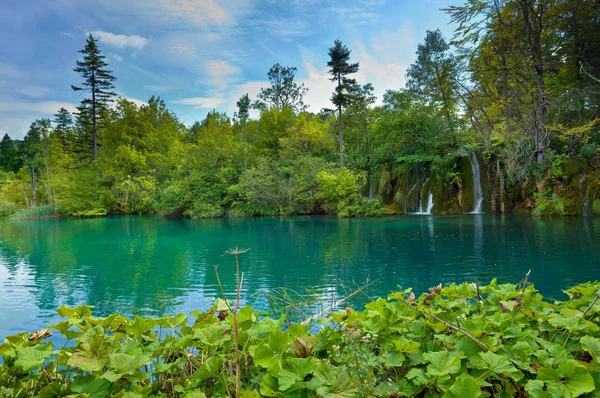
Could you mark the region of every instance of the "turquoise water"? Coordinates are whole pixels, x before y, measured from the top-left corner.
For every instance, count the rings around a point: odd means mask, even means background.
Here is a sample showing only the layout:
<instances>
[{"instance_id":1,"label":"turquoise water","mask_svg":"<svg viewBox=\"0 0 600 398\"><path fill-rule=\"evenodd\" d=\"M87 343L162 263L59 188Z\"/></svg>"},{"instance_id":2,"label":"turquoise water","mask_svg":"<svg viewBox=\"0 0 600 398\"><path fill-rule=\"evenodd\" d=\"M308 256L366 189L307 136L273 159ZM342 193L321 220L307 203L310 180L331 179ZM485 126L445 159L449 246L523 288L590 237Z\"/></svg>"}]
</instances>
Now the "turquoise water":
<instances>
[{"instance_id":1,"label":"turquoise water","mask_svg":"<svg viewBox=\"0 0 600 398\"><path fill-rule=\"evenodd\" d=\"M477 278L484 283L497 276L500 281L517 283L528 270L532 269L531 281L545 294L562 299L561 289L600 277L600 219L591 218L581 219L564 218L542 219L525 216L464 215L460 216L405 216L371 219L303 218L272 218L200 220L168 220L151 216L118 217L80 220L8 221L0 223L0 338L23 331L32 331L58 319L55 309L63 304L72 306L84 303L95 306L95 314L102 315L118 311L125 314L159 315L207 308L219 291L213 266L217 263L225 290L232 293L235 289L234 258L222 255L229 248L236 246L252 249L240 258L241 269L245 272L243 297L246 302L266 310L266 302L260 290L286 286L316 297L344 296L340 283L350 285L373 281L367 292L372 296L384 296L399 285L414 288L418 293L438 283L472 281Z\"/></svg>"}]
</instances>

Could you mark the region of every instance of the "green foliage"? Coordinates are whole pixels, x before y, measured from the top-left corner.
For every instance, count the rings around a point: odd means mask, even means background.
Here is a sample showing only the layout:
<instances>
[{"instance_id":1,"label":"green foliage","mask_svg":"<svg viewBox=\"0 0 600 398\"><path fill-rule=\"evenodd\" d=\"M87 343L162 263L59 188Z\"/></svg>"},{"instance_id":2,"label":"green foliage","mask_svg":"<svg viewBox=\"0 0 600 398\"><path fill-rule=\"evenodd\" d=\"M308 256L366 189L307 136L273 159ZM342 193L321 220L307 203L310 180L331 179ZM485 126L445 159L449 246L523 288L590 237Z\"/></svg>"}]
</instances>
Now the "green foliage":
<instances>
[{"instance_id":1,"label":"green foliage","mask_svg":"<svg viewBox=\"0 0 600 398\"><path fill-rule=\"evenodd\" d=\"M241 397L395 396L485 397L490 396L568 397L595 396L600 390L600 329L593 320L599 310L600 283L586 283L566 290L570 300L548 302L530 285L499 284L494 279L487 287L467 283L438 286L417 298L409 289L370 302L361 313L350 308L327 315L318 332L308 324L291 324L284 329L284 318L273 319L248 307L238 310L236 331L227 303L220 299L205 313L193 312L192 320L182 314L154 319L137 317L129 319L116 314L103 318L94 317L91 307L61 307L57 312L66 319L45 330L7 337L0 347L0 391L4 397L41 396L132 397L136 396L179 397L230 396L235 388L235 359L234 332L239 336ZM57 338L44 342L51 333L58 334L62 343L56 346Z\"/></svg>"},{"instance_id":2,"label":"green foliage","mask_svg":"<svg viewBox=\"0 0 600 398\"><path fill-rule=\"evenodd\" d=\"M536 205L532 213L537 216L550 215L560 215L564 213L565 209L565 205L564 201L558 194L554 192L550 189L545 189L542 193L536 192L533 196L536 201Z\"/></svg>"},{"instance_id":3,"label":"green foliage","mask_svg":"<svg viewBox=\"0 0 600 398\"><path fill-rule=\"evenodd\" d=\"M54 218L58 217L62 214L51 206L44 205L42 206L37 206L16 211L13 211L10 216L11 219L28 220L32 220L50 218Z\"/></svg>"}]
</instances>

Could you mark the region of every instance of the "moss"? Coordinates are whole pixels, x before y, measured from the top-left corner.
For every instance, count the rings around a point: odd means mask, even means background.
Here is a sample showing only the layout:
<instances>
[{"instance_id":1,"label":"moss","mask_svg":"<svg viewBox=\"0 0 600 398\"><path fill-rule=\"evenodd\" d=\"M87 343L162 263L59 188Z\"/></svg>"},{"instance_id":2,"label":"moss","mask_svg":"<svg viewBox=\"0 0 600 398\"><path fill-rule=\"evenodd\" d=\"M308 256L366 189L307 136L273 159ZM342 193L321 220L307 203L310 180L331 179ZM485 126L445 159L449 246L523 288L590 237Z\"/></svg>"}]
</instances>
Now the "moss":
<instances>
[{"instance_id":1,"label":"moss","mask_svg":"<svg viewBox=\"0 0 600 398\"><path fill-rule=\"evenodd\" d=\"M385 214L388 215L395 215L402 214L404 213L401 206L396 203L392 203L388 205L386 205L386 209Z\"/></svg>"}]
</instances>

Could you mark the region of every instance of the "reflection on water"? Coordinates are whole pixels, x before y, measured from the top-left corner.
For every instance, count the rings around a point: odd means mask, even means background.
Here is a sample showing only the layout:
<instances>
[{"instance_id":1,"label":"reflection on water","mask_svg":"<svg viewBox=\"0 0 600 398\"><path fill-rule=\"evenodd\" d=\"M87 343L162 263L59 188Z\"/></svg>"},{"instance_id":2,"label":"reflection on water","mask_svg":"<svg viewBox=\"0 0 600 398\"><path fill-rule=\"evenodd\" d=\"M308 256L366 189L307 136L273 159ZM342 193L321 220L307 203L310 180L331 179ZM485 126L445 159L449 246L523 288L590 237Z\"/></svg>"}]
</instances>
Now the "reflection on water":
<instances>
[{"instance_id":1,"label":"reflection on water","mask_svg":"<svg viewBox=\"0 0 600 398\"><path fill-rule=\"evenodd\" d=\"M78 220L53 220L33 222L2 222L0 228L0 337L26 330L32 330L57 319L55 309L61 305L91 304L99 316L118 311L125 314L158 315L206 307L219 292L213 268L217 263L225 290L233 293L235 285L233 258L223 255L226 249L236 246L252 248L240 258L245 273L244 294L246 302L265 309L265 298L255 292L276 287L287 287L317 297L343 296L343 292L333 287L340 281L347 285L374 280L369 293L373 296L384 296L399 285L422 291L440 282L471 281L477 278L483 282L495 277L507 282L518 282L528 269L532 269L532 280L542 292L560 298L562 289L581 282L599 279L600 252L600 220L593 218L578 219L562 218L547 219L477 214L445 217L413 216L372 219L300 218L271 218L191 221L142 216Z\"/></svg>"}]
</instances>

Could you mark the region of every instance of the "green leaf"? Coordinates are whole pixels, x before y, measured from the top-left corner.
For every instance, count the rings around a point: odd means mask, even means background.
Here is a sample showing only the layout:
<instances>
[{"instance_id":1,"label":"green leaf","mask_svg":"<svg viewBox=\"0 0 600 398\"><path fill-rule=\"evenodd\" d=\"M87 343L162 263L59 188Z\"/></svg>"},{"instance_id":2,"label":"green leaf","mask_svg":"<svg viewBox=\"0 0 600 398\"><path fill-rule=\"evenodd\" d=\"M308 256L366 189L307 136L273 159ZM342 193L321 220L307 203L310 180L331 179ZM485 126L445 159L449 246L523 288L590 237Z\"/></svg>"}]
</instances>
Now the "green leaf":
<instances>
[{"instance_id":1,"label":"green leaf","mask_svg":"<svg viewBox=\"0 0 600 398\"><path fill-rule=\"evenodd\" d=\"M50 384L49 384L40 390L38 394L38 398L60 398L64 396L64 394L61 387L61 383L59 382L54 382ZM1 393L1 389L0 387L0 391Z\"/></svg>"},{"instance_id":2,"label":"green leaf","mask_svg":"<svg viewBox=\"0 0 600 398\"><path fill-rule=\"evenodd\" d=\"M269 347L275 351L283 352L290 340L288 336L282 330L277 330L269 336L268 341Z\"/></svg>"},{"instance_id":3,"label":"green leaf","mask_svg":"<svg viewBox=\"0 0 600 398\"><path fill-rule=\"evenodd\" d=\"M443 376L460 372L462 352L453 352L441 351L439 352L430 352L423 355L425 359L429 361L430 363L427 368L427 372L429 376Z\"/></svg>"},{"instance_id":4,"label":"green leaf","mask_svg":"<svg viewBox=\"0 0 600 398\"><path fill-rule=\"evenodd\" d=\"M84 353L80 351L76 352L68 359L67 364L70 366L76 367L84 372L100 371L107 363L107 358L95 358L91 357Z\"/></svg>"},{"instance_id":5,"label":"green leaf","mask_svg":"<svg viewBox=\"0 0 600 398\"><path fill-rule=\"evenodd\" d=\"M403 354L399 352L392 352L387 355L386 359L385 366L389 368L394 367L398 367L402 366L403 362L404 362L405 358Z\"/></svg>"},{"instance_id":6,"label":"green leaf","mask_svg":"<svg viewBox=\"0 0 600 398\"><path fill-rule=\"evenodd\" d=\"M515 368L509 360L505 358L490 351L483 353L483 352L479 354L480 358L476 365L477 369L479 369L493 372L500 375L512 378L516 381L520 380L523 376L523 374Z\"/></svg>"},{"instance_id":7,"label":"green leaf","mask_svg":"<svg viewBox=\"0 0 600 398\"><path fill-rule=\"evenodd\" d=\"M19 367L25 371L28 371L40 368L44 363L47 360L53 355L53 351L39 349L39 345L35 347L18 348L14 351L16 352L16 357L15 366Z\"/></svg>"},{"instance_id":8,"label":"green leaf","mask_svg":"<svg viewBox=\"0 0 600 398\"><path fill-rule=\"evenodd\" d=\"M266 368L270 373L277 374L280 368L280 355L268 346L261 345L256 348L253 355L253 359L256 365Z\"/></svg>"},{"instance_id":9,"label":"green leaf","mask_svg":"<svg viewBox=\"0 0 600 398\"><path fill-rule=\"evenodd\" d=\"M454 383L444 395L443 398L479 398L482 394L481 388L473 377L466 373L464 373L457 377Z\"/></svg>"},{"instance_id":10,"label":"green leaf","mask_svg":"<svg viewBox=\"0 0 600 398\"><path fill-rule=\"evenodd\" d=\"M111 389L111 383L106 380L102 379L97 379L92 375L76 378L71 386L71 390L74 392L84 394L88 394L90 398L104 398L110 393Z\"/></svg>"},{"instance_id":11,"label":"green leaf","mask_svg":"<svg viewBox=\"0 0 600 398\"><path fill-rule=\"evenodd\" d=\"M589 353L593 358L595 362L600 363L600 339L589 336L583 336L580 340L583 349Z\"/></svg>"},{"instance_id":12,"label":"green leaf","mask_svg":"<svg viewBox=\"0 0 600 398\"><path fill-rule=\"evenodd\" d=\"M279 391L279 387L278 380L274 377L270 375L266 375L262 380L260 386L260 392L263 396L270 397L277 397L283 395Z\"/></svg>"},{"instance_id":13,"label":"green leaf","mask_svg":"<svg viewBox=\"0 0 600 398\"><path fill-rule=\"evenodd\" d=\"M575 360L569 359L561 361L559 365L558 370L546 368L539 368L536 380L542 381L547 385L548 390L553 389L558 390L564 397L576 397L594 390L595 388L594 380L586 368Z\"/></svg>"},{"instance_id":14,"label":"green leaf","mask_svg":"<svg viewBox=\"0 0 600 398\"><path fill-rule=\"evenodd\" d=\"M406 373L406 378L413 381L414 382L418 385L422 385L427 383L429 379L428 378L424 370L420 368L413 368Z\"/></svg>"},{"instance_id":15,"label":"green leaf","mask_svg":"<svg viewBox=\"0 0 600 398\"><path fill-rule=\"evenodd\" d=\"M110 354L108 357L108 367L113 370L117 374L130 374L138 370L143 366L151 363L152 359L150 355L141 354L135 355L131 355L120 353L115 354Z\"/></svg>"},{"instance_id":16,"label":"green leaf","mask_svg":"<svg viewBox=\"0 0 600 398\"><path fill-rule=\"evenodd\" d=\"M207 327L195 330L194 334L194 338L198 339L204 344L211 346L218 346L230 340L232 335L228 334L224 334L225 329L222 325L214 324Z\"/></svg>"},{"instance_id":17,"label":"green leaf","mask_svg":"<svg viewBox=\"0 0 600 398\"><path fill-rule=\"evenodd\" d=\"M547 398L551 397L550 393L544 390L544 382L539 380L529 380L526 384L525 389L528 393L531 398Z\"/></svg>"},{"instance_id":18,"label":"green leaf","mask_svg":"<svg viewBox=\"0 0 600 398\"><path fill-rule=\"evenodd\" d=\"M212 357L205 361L202 365L195 373L193 377L200 381L204 380L208 378L213 378L217 377L225 361L219 357Z\"/></svg>"}]
</instances>

